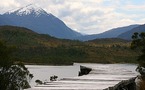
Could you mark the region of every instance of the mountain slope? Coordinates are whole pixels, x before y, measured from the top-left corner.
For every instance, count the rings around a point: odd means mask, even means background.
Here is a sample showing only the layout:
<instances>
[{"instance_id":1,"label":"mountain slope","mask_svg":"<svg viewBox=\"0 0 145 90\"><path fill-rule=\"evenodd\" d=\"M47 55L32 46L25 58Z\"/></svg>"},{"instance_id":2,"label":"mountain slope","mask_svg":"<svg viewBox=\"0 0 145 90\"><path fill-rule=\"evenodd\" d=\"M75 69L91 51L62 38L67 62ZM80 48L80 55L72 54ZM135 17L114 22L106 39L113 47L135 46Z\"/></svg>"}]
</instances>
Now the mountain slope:
<instances>
[{"instance_id":1,"label":"mountain slope","mask_svg":"<svg viewBox=\"0 0 145 90\"><path fill-rule=\"evenodd\" d=\"M55 37L59 38L72 39L77 36L80 36L81 34L75 31L74 31L65 25L65 23L56 17L49 13L48 13L41 8L38 7L34 5L28 5L28 6L20 8L20 9L15 10L7 12L6 13L2 15L2 21L0 17L0 25L10 25L24 27L28 28L38 33L43 34L48 34Z\"/></svg>"},{"instance_id":2,"label":"mountain slope","mask_svg":"<svg viewBox=\"0 0 145 90\"><path fill-rule=\"evenodd\" d=\"M125 32L129 31L134 28L140 25L130 25L128 26L120 27L109 30L103 33L101 33L101 38L112 38L116 37L121 34Z\"/></svg>"},{"instance_id":3,"label":"mountain slope","mask_svg":"<svg viewBox=\"0 0 145 90\"><path fill-rule=\"evenodd\" d=\"M56 65L68 64L72 64L73 62L96 63L105 63L128 62L126 63L133 62L131 63L135 62L137 54L137 53L132 51L125 40L115 39L108 39L106 40L102 39L94 41L87 42L83 42L72 40L59 39L52 37L51 37L48 35L40 34L33 32L33 31L26 28L10 26L0 26L0 40L5 41L7 45L13 45L17 47L15 51L14 56L16 56L16 58L20 58L22 62L24 62L28 64L32 63L35 64L51 64Z\"/></svg>"},{"instance_id":4,"label":"mountain slope","mask_svg":"<svg viewBox=\"0 0 145 90\"><path fill-rule=\"evenodd\" d=\"M131 25L129 26L121 27L112 29L107 31L100 34L88 35L78 37L79 40L88 41L86 40L91 40L99 38L117 38L118 36L119 35L125 32L129 31L134 28L140 25Z\"/></svg>"},{"instance_id":5,"label":"mountain slope","mask_svg":"<svg viewBox=\"0 0 145 90\"><path fill-rule=\"evenodd\" d=\"M132 35L136 32L140 33L141 32L145 32L145 24L143 25L141 25L137 27L132 29L132 30L126 32L119 35L118 38L126 39L127 40L131 40Z\"/></svg>"},{"instance_id":6,"label":"mountain slope","mask_svg":"<svg viewBox=\"0 0 145 90\"><path fill-rule=\"evenodd\" d=\"M130 43L130 41L128 40L126 40L118 38L104 38L100 39L97 39L86 41L90 43L101 44L121 44L122 42L122 44L126 43Z\"/></svg>"},{"instance_id":7,"label":"mountain slope","mask_svg":"<svg viewBox=\"0 0 145 90\"><path fill-rule=\"evenodd\" d=\"M21 27L9 26L0 26L0 40L5 41L7 44L12 45L19 47L26 47L24 48L33 47L46 46L47 44L47 47L52 46L54 43L54 45L58 45L58 43L60 44L59 40L55 38L48 35L40 34L36 33L29 29ZM52 43L49 43L50 42Z\"/></svg>"}]
</instances>

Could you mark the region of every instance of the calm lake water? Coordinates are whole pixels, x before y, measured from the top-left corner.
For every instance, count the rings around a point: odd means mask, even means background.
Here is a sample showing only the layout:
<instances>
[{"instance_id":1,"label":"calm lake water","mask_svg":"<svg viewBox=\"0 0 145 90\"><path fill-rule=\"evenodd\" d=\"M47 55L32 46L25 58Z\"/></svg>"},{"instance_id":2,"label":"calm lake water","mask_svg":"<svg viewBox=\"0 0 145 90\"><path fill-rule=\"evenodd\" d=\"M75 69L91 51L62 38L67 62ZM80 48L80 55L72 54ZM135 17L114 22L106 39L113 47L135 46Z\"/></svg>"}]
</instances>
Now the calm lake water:
<instances>
[{"instance_id":1,"label":"calm lake water","mask_svg":"<svg viewBox=\"0 0 145 90\"><path fill-rule=\"evenodd\" d=\"M97 90L101 89L101 90L108 87L108 86L112 86L116 84L122 80L126 80L132 77L134 77L138 74L135 70L137 66L138 65L130 64L98 64L80 63L76 63L72 66L52 66L34 65L26 65L26 68L27 66L29 70L34 76L35 77L31 80L31 84L32 88L34 87L32 90L42 90L37 87L35 88L34 86L36 85L34 81L38 79L44 81L49 81L50 76L56 75L57 77L58 75L58 81L57 81L51 84L53 85L48 85L48 87L44 87L43 89L47 88L45 89L48 89L46 90L54 88L55 89L74 89L79 90L77 89L82 89L82 90L87 88L88 90L91 89ZM81 65L92 68L93 70L87 75L83 75L85 76L78 77L78 73L80 69L80 65ZM60 80L61 79L63 80Z\"/></svg>"}]
</instances>

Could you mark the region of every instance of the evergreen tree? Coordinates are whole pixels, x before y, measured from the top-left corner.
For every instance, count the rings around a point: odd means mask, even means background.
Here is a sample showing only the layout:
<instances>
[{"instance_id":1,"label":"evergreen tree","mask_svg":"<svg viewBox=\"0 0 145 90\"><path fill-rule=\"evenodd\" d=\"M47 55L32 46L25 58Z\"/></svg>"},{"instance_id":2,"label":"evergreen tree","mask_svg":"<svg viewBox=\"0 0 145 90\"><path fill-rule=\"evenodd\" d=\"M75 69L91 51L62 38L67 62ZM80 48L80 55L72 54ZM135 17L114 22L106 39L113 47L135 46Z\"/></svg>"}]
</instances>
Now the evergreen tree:
<instances>
[{"instance_id":1,"label":"evergreen tree","mask_svg":"<svg viewBox=\"0 0 145 90\"><path fill-rule=\"evenodd\" d=\"M131 44L131 48L134 49L138 49L141 53L141 54L138 58L139 64L141 67L145 67L145 32L140 33L140 34L136 32L135 34L134 32L134 35L132 37L133 40Z\"/></svg>"},{"instance_id":2,"label":"evergreen tree","mask_svg":"<svg viewBox=\"0 0 145 90\"><path fill-rule=\"evenodd\" d=\"M0 90L19 90L21 89L28 88L30 87L29 82L29 81L33 76L33 75L29 73L28 69L24 66L25 65L19 62L16 62L13 57L12 52L13 54L13 47L9 47L4 44L4 43L0 41Z\"/></svg>"}]
</instances>

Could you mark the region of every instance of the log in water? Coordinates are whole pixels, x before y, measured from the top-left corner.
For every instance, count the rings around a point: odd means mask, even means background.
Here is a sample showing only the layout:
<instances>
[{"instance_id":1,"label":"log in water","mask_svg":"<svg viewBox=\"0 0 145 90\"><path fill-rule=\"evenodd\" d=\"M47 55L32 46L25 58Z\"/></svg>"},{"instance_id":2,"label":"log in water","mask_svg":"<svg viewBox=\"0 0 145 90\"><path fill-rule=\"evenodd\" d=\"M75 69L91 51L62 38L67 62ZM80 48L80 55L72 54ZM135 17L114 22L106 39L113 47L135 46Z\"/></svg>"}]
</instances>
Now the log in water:
<instances>
[{"instance_id":1,"label":"log in water","mask_svg":"<svg viewBox=\"0 0 145 90\"><path fill-rule=\"evenodd\" d=\"M87 75L72 77L67 78L63 78L57 81L49 82L48 82L44 85L37 85L34 87L28 90L71 90L101 90L105 89L109 87L113 87L114 86L123 80L129 80L129 79L137 76L137 72L135 71L136 65L128 64L83 64L77 63L73 65L75 66L73 67L78 66L82 66L87 67L92 69ZM64 73L63 71L62 73Z\"/></svg>"}]
</instances>

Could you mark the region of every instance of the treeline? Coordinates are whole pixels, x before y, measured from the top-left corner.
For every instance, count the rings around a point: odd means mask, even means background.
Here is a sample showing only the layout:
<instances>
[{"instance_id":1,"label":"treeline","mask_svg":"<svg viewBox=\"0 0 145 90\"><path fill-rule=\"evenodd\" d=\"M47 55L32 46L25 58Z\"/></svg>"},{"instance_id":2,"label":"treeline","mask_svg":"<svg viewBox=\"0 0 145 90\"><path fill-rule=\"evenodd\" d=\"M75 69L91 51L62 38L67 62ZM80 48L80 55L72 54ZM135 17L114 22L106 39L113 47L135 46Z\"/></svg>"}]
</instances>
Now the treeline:
<instances>
[{"instance_id":1,"label":"treeline","mask_svg":"<svg viewBox=\"0 0 145 90\"><path fill-rule=\"evenodd\" d=\"M38 34L28 29L24 28L8 26L1 26L0 29L0 38L1 40L6 42L9 45L15 46L17 48L14 54L14 56L15 56L21 59L22 62L29 64L51 64L56 65L71 64L74 62L83 62L88 63L86 62L93 63L136 63L136 57L138 56L137 52L130 49L130 41L123 40L117 39L102 39L91 41L83 42L75 40L69 40L61 39L57 39L48 35Z\"/></svg>"}]
</instances>

